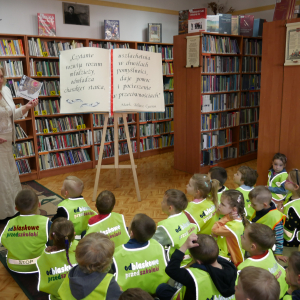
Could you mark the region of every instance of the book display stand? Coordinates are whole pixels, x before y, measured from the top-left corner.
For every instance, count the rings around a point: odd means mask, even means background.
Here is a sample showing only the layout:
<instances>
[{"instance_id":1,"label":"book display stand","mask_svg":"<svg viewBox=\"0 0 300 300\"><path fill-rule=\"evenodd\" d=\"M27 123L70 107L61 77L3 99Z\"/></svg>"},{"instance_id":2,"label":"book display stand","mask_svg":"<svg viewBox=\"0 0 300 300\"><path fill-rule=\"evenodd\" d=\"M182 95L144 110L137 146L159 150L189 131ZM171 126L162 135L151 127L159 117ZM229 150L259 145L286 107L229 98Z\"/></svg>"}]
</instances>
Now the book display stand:
<instances>
[{"instance_id":1,"label":"book display stand","mask_svg":"<svg viewBox=\"0 0 300 300\"><path fill-rule=\"evenodd\" d=\"M114 113L115 118L122 117L124 121L124 126L129 153L131 165L119 165L119 154L118 147L119 149L118 140L118 126L117 122L114 122L114 150L115 148L114 165L102 165L102 160L105 142L105 139L107 131L107 127L109 116L108 112L103 116L105 117L104 122L103 134L102 136L100 149L98 163L96 167L97 169L92 201L96 201L98 185L100 176L100 169L116 169L116 187L120 187L120 169L126 169L131 168L132 170L136 191L138 201L141 201L140 191L139 188L136 170L137 166L135 165L134 160L131 143L130 139L126 113Z\"/></svg>"}]
</instances>

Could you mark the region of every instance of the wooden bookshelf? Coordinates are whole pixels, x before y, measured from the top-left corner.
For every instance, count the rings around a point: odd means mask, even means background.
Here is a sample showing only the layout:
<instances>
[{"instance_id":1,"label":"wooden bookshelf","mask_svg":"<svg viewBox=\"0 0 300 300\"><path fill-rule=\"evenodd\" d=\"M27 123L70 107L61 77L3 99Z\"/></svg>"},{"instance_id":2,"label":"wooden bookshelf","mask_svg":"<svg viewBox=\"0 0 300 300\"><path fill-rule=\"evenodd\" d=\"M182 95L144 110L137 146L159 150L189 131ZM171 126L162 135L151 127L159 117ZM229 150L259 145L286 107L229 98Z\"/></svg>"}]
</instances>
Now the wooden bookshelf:
<instances>
[{"instance_id":1,"label":"wooden bookshelf","mask_svg":"<svg viewBox=\"0 0 300 300\"><path fill-rule=\"evenodd\" d=\"M176 169L190 173L207 173L211 167L219 165L224 168L256 158L257 154L257 138L258 128L254 131L255 126L258 126L259 106L259 76L261 72L258 68L261 64L261 51L258 55L245 52L244 44L248 41L261 43L262 39L239 36L208 33L204 32L200 38L200 68L186 68L186 36L200 35L198 33L174 36L174 73L175 91L174 100L176 104L174 112L175 124L174 165ZM226 37L236 41L241 53L210 53L202 51L202 43L205 36L211 36L215 38ZM229 106L228 99L226 108L217 110L213 104L211 111L204 111L203 96L208 97L212 102L212 98L221 97L220 94L232 99L236 98L235 105ZM210 76L218 76L219 84L230 76L234 80L239 81L239 85L233 83L233 89L222 91L215 89L205 89L205 80L212 80ZM218 72L213 68L210 73L203 67L209 63L209 59L218 59L223 60L227 59L235 62L230 72ZM202 128L202 124L210 125L212 121L208 122L202 118L212 118L209 120L226 120L231 114L232 122L227 121L218 127ZM203 140L202 134L214 134L218 142L202 148ZM231 138L220 144L218 132L231 129ZM206 154L209 158L204 160L204 153L213 153L224 155L214 156ZM232 149L232 155L224 156L228 148ZM252 85L254 78L258 81L258 85ZM245 68L245 62L249 63L249 68ZM249 79L249 86L245 83ZM238 66L236 63L238 58Z\"/></svg>"}]
</instances>

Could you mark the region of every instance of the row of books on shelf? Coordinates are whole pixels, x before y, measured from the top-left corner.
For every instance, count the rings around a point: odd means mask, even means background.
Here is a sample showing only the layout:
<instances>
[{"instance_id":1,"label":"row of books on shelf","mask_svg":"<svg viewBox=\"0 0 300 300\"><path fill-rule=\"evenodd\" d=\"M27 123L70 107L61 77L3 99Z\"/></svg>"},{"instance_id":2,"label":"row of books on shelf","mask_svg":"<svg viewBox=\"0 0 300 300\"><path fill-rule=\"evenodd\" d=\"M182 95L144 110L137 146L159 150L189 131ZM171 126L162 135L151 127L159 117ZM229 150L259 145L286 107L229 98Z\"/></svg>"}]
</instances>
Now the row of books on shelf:
<instances>
[{"instance_id":1,"label":"row of books on shelf","mask_svg":"<svg viewBox=\"0 0 300 300\"><path fill-rule=\"evenodd\" d=\"M254 124L251 124L243 126L240 126L240 140L253 139L258 137L258 123Z\"/></svg>"},{"instance_id":2,"label":"row of books on shelf","mask_svg":"<svg viewBox=\"0 0 300 300\"><path fill-rule=\"evenodd\" d=\"M259 57L249 57L247 56L242 58L242 72L261 72L261 58Z\"/></svg>"},{"instance_id":3,"label":"row of books on shelf","mask_svg":"<svg viewBox=\"0 0 300 300\"><path fill-rule=\"evenodd\" d=\"M31 141L28 141L21 143L12 144L12 151L15 158L19 158L28 156L32 156L35 155L34 146L32 139Z\"/></svg>"},{"instance_id":4,"label":"row of books on shelf","mask_svg":"<svg viewBox=\"0 0 300 300\"><path fill-rule=\"evenodd\" d=\"M242 142L239 145L239 155L242 156L247 154L253 152L257 151L258 141L259 140L250 140Z\"/></svg>"},{"instance_id":5,"label":"row of books on shelf","mask_svg":"<svg viewBox=\"0 0 300 300\"><path fill-rule=\"evenodd\" d=\"M15 129L16 139L23 139L28 137L26 133L20 125L21 124L13 124L15 125Z\"/></svg>"},{"instance_id":6,"label":"row of books on shelf","mask_svg":"<svg viewBox=\"0 0 300 300\"><path fill-rule=\"evenodd\" d=\"M262 40L260 39L244 39L244 43L243 48L244 55L262 55Z\"/></svg>"},{"instance_id":7,"label":"row of books on shelf","mask_svg":"<svg viewBox=\"0 0 300 300\"><path fill-rule=\"evenodd\" d=\"M59 95L60 93L60 82L59 80L51 81L45 81L44 79L40 92L40 96L48 96Z\"/></svg>"},{"instance_id":8,"label":"row of books on shelf","mask_svg":"<svg viewBox=\"0 0 300 300\"><path fill-rule=\"evenodd\" d=\"M238 73L239 71L239 57L237 57L213 56L214 57L203 56L202 72L207 73Z\"/></svg>"},{"instance_id":9,"label":"row of books on shelf","mask_svg":"<svg viewBox=\"0 0 300 300\"><path fill-rule=\"evenodd\" d=\"M102 114L94 114L92 115L93 119L93 127L102 127L104 126L104 122L105 116ZM136 114L127 114L127 119L126 117L127 123L132 123L136 122ZM114 119L115 118L112 117L108 118L108 125L110 125L110 126L114 124ZM124 123L124 121L122 117L121 117L117 120L119 125L125 124Z\"/></svg>"},{"instance_id":10,"label":"row of books on shelf","mask_svg":"<svg viewBox=\"0 0 300 300\"><path fill-rule=\"evenodd\" d=\"M260 104L260 92L242 92L241 95L241 107L259 106Z\"/></svg>"},{"instance_id":11,"label":"row of books on shelf","mask_svg":"<svg viewBox=\"0 0 300 300\"><path fill-rule=\"evenodd\" d=\"M114 140L114 127L110 127L108 128L107 129L105 138L105 142L113 142ZM102 129L100 130L94 130L94 143L101 143L102 138L103 134L103 130ZM119 140L123 140L126 139L126 135L124 127L119 127L118 130L118 138ZM136 136L136 125L128 125L129 133L130 138L135 138Z\"/></svg>"},{"instance_id":12,"label":"row of books on shelf","mask_svg":"<svg viewBox=\"0 0 300 300\"><path fill-rule=\"evenodd\" d=\"M8 79L6 83L6 86L10 89L12 96L13 97L17 97L17 92L19 88L19 83L20 85L19 81L15 81L12 79Z\"/></svg>"},{"instance_id":13,"label":"row of books on shelf","mask_svg":"<svg viewBox=\"0 0 300 300\"><path fill-rule=\"evenodd\" d=\"M59 66L59 62L53 61L33 61L33 59L31 59L30 62L30 70L31 76L58 76L60 75Z\"/></svg>"},{"instance_id":14,"label":"row of books on shelf","mask_svg":"<svg viewBox=\"0 0 300 300\"><path fill-rule=\"evenodd\" d=\"M22 160L17 160L16 163L17 168L19 175L25 174L27 173L31 173L31 170L30 165L28 159L20 159Z\"/></svg>"},{"instance_id":15,"label":"row of books on shelf","mask_svg":"<svg viewBox=\"0 0 300 300\"><path fill-rule=\"evenodd\" d=\"M24 75L23 65L22 61L16 61L6 60L2 60L4 61L0 61L0 67L3 67L4 69L4 76L7 77L20 77Z\"/></svg>"},{"instance_id":16,"label":"row of books on shelf","mask_svg":"<svg viewBox=\"0 0 300 300\"><path fill-rule=\"evenodd\" d=\"M240 122L240 113L238 112L228 112L230 113L210 114L206 114L201 116L201 131L206 131L220 129L228 127L238 126Z\"/></svg>"},{"instance_id":17,"label":"row of books on shelf","mask_svg":"<svg viewBox=\"0 0 300 300\"><path fill-rule=\"evenodd\" d=\"M165 107L165 112L147 112L139 113L139 118L140 122L154 121L165 120L170 119L174 117L174 107L170 106L171 107Z\"/></svg>"},{"instance_id":18,"label":"row of books on shelf","mask_svg":"<svg viewBox=\"0 0 300 300\"><path fill-rule=\"evenodd\" d=\"M65 149L70 148L81 147L88 146L92 144L92 132L88 130L86 131L75 133L62 135L48 136L37 136L37 142L38 152L52 151Z\"/></svg>"},{"instance_id":19,"label":"row of books on shelf","mask_svg":"<svg viewBox=\"0 0 300 300\"><path fill-rule=\"evenodd\" d=\"M130 47L129 43L121 43L123 44L113 42L105 41L107 42L102 41L98 42L90 41L89 43L89 47L94 47L108 49L116 49L121 48L126 49L130 49Z\"/></svg>"},{"instance_id":20,"label":"row of books on shelf","mask_svg":"<svg viewBox=\"0 0 300 300\"><path fill-rule=\"evenodd\" d=\"M168 134L170 135L164 135L157 137L149 137L141 139L140 140L140 150L141 152L149 150L158 149L160 149L166 147L173 146L174 144L174 135L172 134Z\"/></svg>"},{"instance_id":21,"label":"row of books on shelf","mask_svg":"<svg viewBox=\"0 0 300 300\"><path fill-rule=\"evenodd\" d=\"M114 157L114 143L109 143L111 144L104 145L103 155L103 159L111 157ZM127 142L119 142L119 155L122 155L129 154L129 151ZM95 160L99 160L99 158L100 146L96 145L94 146L95 152ZM132 142L131 140L131 145L133 153L136 153L137 151L137 145L135 140L133 140Z\"/></svg>"},{"instance_id":22,"label":"row of books on shelf","mask_svg":"<svg viewBox=\"0 0 300 300\"><path fill-rule=\"evenodd\" d=\"M140 137L156 135L163 134L167 133L174 132L174 122L172 121L168 121L166 122L155 123L141 124L140 127Z\"/></svg>"},{"instance_id":23,"label":"row of books on shelf","mask_svg":"<svg viewBox=\"0 0 300 300\"><path fill-rule=\"evenodd\" d=\"M14 40L10 40L0 39L0 56L12 56L14 55L23 56L25 55L22 41L21 39Z\"/></svg>"},{"instance_id":24,"label":"row of books on shelf","mask_svg":"<svg viewBox=\"0 0 300 300\"><path fill-rule=\"evenodd\" d=\"M39 39L41 38L30 38L32 39L28 39L28 43L29 53L30 56L57 57L59 56L60 51L72 49L79 48L83 47L83 43L79 43L74 40L72 42L52 41L44 41Z\"/></svg>"},{"instance_id":25,"label":"row of books on shelf","mask_svg":"<svg viewBox=\"0 0 300 300\"><path fill-rule=\"evenodd\" d=\"M39 163L40 169L41 171L60 167L73 165L87 162L91 161L87 150L85 149L74 149L76 150L62 151L64 152L49 153L42 155L39 156Z\"/></svg>"},{"instance_id":26,"label":"row of books on shelf","mask_svg":"<svg viewBox=\"0 0 300 300\"><path fill-rule=\"evenodd\" d=\"M206 34L202 36L202 52L205 53L210 53L231 54L240 54L240 51L237 39L236 38L226 37L211 35L206 35Z\"/></svg>"},{"instance_id":27,"label":"row of books on shelf","mask_svg":"<svg viewBox=\"0 0 300 300\"><path fill-rule=\"evenodd\" d=\"M216 131L209 133L201 134L201 149L207 149L215 147L221 147L232 143L232 131L231 129L227 129L225 130Z\"/></svg>"},{"instance_id":28,"label":"row of books on shelf","mask_svg":"<svg viewBox=\"0 0 300 300\"><path fill-rule=\"evenodd\" d=\"M259 118L259 108L251 108L249 109L244 109L240 111L240 124L245 124L254 122L258 122Z\"/></svg>"},{"instance_id":29,"label":"row of books on shelf","mask_svg":"<svg viewBox=\"0 0 300 300\"><path fill-rule=\"evenodd\" d=\"M39 99L39 103L38 104L34 109L34 113L36 116L41 115L48 115L59 114L60 112L60 100L48 99L50 100Z\"/></svg>"},{"instance_id":30,"label":"row of books on shelf","mask_svg":"<svg viewBox=\"0 0 300 300\"><path fill-rule=\"evenodd\" d=\"M162 69L163 75L173 75L174 71L173 70L173 63L168 62L164 62L162 65Z\"/></svg>"},{"instance_id":31,"label":"row of books on shelf","mask_svg":"<svg viewBox=\"0 0 300 300\"><path fill-rule=\"evenodd\" d=\"M173 92L164 92L164 97L165 105L172 104L174 103L174 99Z\"/></svg>"},{"instance_id":32,"label":"row of books on shelf","mask_svg":"<svg viewBox=\"0 0 300 300\"><path fill-rule=\"evenodd\" d=\"M240 82L240 76L238 75L203 75L201 78L202 93L215 92L233 91L237 91L239 90Z\"/></svg>"},{"instance_id":33,"label":"row of books on shelf","mask_svg":"<svg viewBox=\"0 0 300 300\"><path fill-rule=\"evenodd\" d=\"M164 86L164 90L173 90L174 88L174 78L164 78L164 83L163 81Z\"/></svg>"},{"instance_id":34,"label":"row of books on shelf","mask_svg":"<svg viewBox=\"0 0 300 300\"><path fill-rule=\"evenodd\" d=\"M230 159L237 158L237 149L238 148L229 146L230 147L220 148L222 149L215 148L207 150L201 151L201 155L200 160L201 165L213 165L219 161L225 159Z\"/></svg>"},{"instance_id":35,"label":"row of books on shelf","mask_svg":"<svg viewBox=\"0 0 300 300\"><path fill-rule=\"evenodd\" d=\"M150 52L161 53L162 55L162 59L165 60L172 60L173 58L173 46L152 45L146 44L138 44L137 47L138 50L148 51Z\"/></svg>"},{"instance_id":36,"label":"row of books on shelf","mask_svg":"<svg viewBox=\"0 0 300 300\"><path fill-rule=\"evenodd\" d=\"M220 111L232 109L238 109L239 105L238 100L238 94L236 93L231 93L229 94L206 95L202 95L201 98L201 111L203 112Z\"/></svg>"},{"instance_id":37,"label":"row of books on shelf","mask_svg":"<svg viewBox=\"0 0 300 300\"><path fill-rule=\"evenodd\" d=\"M242 90L260 90L261 79L261 75L251 74L253 75L246 74L248 75L242 75Z\"/></svg>"},{"instance_id":38,"label":"row of books on shelf","mask_svg":"<svg viewBox=\"0 0 300 300\"><path fill-rule=\"evenodd\" d=\"M37 118L35 119L36 131L38 133L53 133L67 131L74 130L85 129L86 125L85 127L83 116L79 115L74 115L76 116L68 116L57 118L47 119L49 118Z\"/></svg>"}]
</instances>

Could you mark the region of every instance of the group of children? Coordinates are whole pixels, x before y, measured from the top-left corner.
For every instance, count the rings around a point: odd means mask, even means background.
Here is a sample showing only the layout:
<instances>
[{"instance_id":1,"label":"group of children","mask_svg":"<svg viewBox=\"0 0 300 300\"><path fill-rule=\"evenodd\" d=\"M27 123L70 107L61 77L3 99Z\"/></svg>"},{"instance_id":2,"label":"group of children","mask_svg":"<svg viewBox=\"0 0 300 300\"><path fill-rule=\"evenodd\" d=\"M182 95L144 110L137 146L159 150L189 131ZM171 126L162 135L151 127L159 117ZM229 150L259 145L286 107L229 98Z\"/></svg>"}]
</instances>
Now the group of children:
<instances>
[{"instance_id":1,"label":"group of children","mask_svg":"<svg viewBox=\"0 0 300 300\"><path fill-rule=\"evenodd\" d=\"M39 199L32 190L23 190L16 197L16 208L21 214L8 222L1 235L1 243L8 249L7 264L12 271L22 273L39 272L38 290L48 293L51 299L152 299L156 297L161 300L182 299L220 299L255 300L262 299L277 300L300 299L300 252L293 252L289 258L283 255L283 247L297 247L300 242L300 191L299 187L300 173L296 168L288 174L285 170L286 157L278 152L274 157L268 178L268 186L255 186L258 175L256 171L246 166L240 167L232 180L239 186L236 190L226 188L227 173L225 169L218 167L211 168L208 174L194 174L186 187L187 193L194 198L190 202L182 191L171 189L165 192L161 205L162 212L168 217L156 225L153 219L145 214L136 214L127 229L123 215L113 212L116 200L110 191L102 191L96 199L97 213L90 208L82 196L84 187L82 181L76 177L70 176L65 179L61 192L65 199L59 204L56 215L50 220L46 217L38 215ZM280 265L279 261L288 263L287 270Z\"/></svg>"}]
</instances>

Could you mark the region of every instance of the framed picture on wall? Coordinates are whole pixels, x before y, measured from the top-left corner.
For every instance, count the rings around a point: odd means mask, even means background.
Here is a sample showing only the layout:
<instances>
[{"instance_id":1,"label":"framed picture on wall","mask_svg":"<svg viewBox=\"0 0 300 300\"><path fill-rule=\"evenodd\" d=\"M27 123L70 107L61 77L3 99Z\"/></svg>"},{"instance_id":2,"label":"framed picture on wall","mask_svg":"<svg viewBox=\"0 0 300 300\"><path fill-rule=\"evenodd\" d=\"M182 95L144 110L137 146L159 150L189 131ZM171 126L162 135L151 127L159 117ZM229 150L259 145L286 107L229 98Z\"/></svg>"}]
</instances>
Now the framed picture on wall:
<instances>
[{"instance_id":1,"label":"framed picture on wall","mask_svg":"<svg viewBox=\"0 0 300 300\"><path fill-rule=\"evenodd\" d=\"M66 2L62 2L63 9L64 23L64 24L81 25L90 26L90 16L89 7L88 5L84 5Z\"/></svg>"},{"instance_id":2,"label":"framed picture on wall","mask_svg":"<svg viewBox=\"0 0 300 300\"><path fill-rule=\"evenodd\" d=\"M287 66L299 66L300 64L300 22L296 22L298 23L290 23L286 24L287 29L286 34L286 46L285 57L285 61L284 65Z\"/></svg>"},{"instance_id":3,"label":"framed picture on wall","mask_svg":"<svg viewBox=\"0 0 300 300\"><path fill-rule=\"evenodd\" d=\"M162 24L160 23L148 23L148 42L162 43Z\"/></svg>"}]
</instances>

